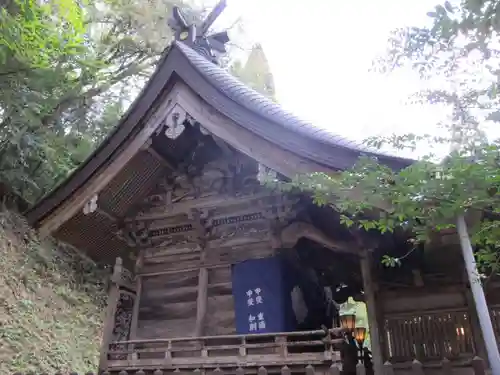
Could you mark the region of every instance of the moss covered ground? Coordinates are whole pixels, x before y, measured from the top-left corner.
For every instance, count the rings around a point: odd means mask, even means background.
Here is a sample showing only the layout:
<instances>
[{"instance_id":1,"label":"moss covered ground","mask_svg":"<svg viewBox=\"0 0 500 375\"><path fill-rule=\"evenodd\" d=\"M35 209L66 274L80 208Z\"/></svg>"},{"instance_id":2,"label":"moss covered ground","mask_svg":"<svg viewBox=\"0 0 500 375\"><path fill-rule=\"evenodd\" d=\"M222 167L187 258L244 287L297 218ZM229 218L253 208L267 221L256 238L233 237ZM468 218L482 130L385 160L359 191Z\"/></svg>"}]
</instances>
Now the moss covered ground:
<instances>
[{"instance_id":1,"label":"moss covered ground","mask_svg":"<svg viewBox=\"0 0 500 375\"><path fill-rule=\"evenodd\" d=\"M71 370L83 373L97 368L105 298L105 287L102 283L106 270L100 269L91 261L67 246L59 245L52 241L40 241L20 216L5 211L0 211L0 374L9 374L18 371L28 371L53 373L57 370L66 371Z\"/></svg>"}]
</instances>

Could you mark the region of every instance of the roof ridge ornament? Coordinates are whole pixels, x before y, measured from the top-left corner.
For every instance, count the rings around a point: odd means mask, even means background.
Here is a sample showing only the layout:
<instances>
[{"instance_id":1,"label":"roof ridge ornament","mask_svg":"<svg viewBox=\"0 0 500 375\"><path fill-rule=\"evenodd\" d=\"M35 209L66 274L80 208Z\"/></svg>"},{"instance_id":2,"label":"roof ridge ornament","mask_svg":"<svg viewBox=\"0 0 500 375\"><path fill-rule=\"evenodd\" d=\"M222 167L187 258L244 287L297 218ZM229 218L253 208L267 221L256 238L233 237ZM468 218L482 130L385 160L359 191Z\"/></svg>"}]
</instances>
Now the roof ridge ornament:
<instances>
[{"instance_id":1,"label":"roof ridge ornament","mask_svg":"<svg viewBox=\"0 0 500 375\"><path fill-rule=\"evenodd\" d=\"M180 7L176 6L173 9L173 14L168 23L174 32L174 37L176 41L180 41L186 44L195 50L201 55L213 63L218 64L218 57L222 54L226 53L226 43L230 41L227 31L224 31L212 34L208 34L209 29L224 10L227 5L226 0L220 0L217 4L199 26L188 22Z\"/></svg>"}]
</instances>

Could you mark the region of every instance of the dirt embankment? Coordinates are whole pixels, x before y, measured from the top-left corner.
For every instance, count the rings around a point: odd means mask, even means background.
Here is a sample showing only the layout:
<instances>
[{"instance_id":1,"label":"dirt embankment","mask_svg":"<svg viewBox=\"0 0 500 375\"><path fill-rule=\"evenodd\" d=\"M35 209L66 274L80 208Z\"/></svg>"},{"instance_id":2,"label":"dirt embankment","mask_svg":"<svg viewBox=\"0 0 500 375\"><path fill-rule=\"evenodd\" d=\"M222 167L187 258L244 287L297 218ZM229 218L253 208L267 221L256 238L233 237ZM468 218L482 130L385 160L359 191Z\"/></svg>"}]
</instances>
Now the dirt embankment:
<instances>
[{"instance_id":1,"label":"dirt embankment","mask_svg":"<svg viewBox=\"0 0 500 375\"><path fill-rule=\"evenodd\" d=\"M41 242L20 217L5 211L0 211L0 374L6 374L22 371L48 372L53 374L57 370L71 370L83 373L90 370L96 370L98 361L102 321L104 314L105 294L103 282L106 270L98 269L94 263L70 248L50 241Z\"/></svg>"}]
</instances>

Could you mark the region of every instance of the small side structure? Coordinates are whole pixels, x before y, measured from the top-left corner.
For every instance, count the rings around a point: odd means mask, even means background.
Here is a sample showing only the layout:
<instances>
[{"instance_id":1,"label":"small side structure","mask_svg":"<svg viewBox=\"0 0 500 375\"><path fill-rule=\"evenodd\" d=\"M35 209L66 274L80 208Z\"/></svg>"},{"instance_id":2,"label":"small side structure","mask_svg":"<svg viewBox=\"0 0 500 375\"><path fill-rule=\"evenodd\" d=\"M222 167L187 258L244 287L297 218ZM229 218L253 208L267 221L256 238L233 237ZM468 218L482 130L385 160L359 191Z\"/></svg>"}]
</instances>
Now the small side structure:
<instances>
[{"instance_id":1,"label":"small side structure","mask_svg":"<svg viewBox=\"0 0 500 375\"><path fill-rule=\"evenodd\" d=\"M341 333L336 306L352 296L367 303L375 375L384 374L383 361L391 360L394 371L415 359L429 366L447 357L455 365L469 365L475 354L485 357L456 242L441 238L434 246L440 251L414 251L400 269L383 270L379 260L384 253L403 254L408 250L405 236L353 233L340 224L339 215L332 208L315 206L306 195L270 191L259 182L263 174L272 173L283 180L301 173L321 172L334 173L351 167L362 154L371 155L393 168L404 168L412 161L375 153L302 121L250 89L219 67L189 39L172 42L156 71L114 131L78 170L27 213L28 220L43 234L52 235L79 248L95 260L115 265L110 291L100 368L114 374L124 371L216 371L250 373L301 371L311 365L316 373L325 373L340 364ZM497 333L500 321L500 301L492 282L490 300ZM246 277L239 276L242 263L249 269ZM269 259L279 260L279 268L271 268ZM188 34L196 40L196 31L188 27Z\"/></svg>"}]
</instances>

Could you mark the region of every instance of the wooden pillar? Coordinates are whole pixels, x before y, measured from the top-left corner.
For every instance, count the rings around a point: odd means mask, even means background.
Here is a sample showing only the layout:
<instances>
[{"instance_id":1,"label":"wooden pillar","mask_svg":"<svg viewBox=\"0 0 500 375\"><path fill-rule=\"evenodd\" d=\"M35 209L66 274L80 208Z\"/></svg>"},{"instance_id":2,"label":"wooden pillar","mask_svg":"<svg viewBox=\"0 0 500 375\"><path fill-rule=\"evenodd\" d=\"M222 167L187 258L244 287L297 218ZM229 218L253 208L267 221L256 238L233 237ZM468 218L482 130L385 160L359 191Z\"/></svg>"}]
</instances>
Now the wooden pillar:
<instances>
[{"instance_id":1,"label":"wooden pillar","mask_svg":"<svg viewBox=\"0 0 500 375\"><path fill-rule=\"evenodd\" d=\"M371 258L368 251L364 250L361 255L360 260L361 270L363 281L363 286L365 297L365 301L367 312L369 325L369 329L371 341L371 346L373 361L374 375L383 375L384 371L383 364L381 343L379 323L377 317L377 307L371 267Z\"/></svg>"},{"instance_id":2,"label":"wooden pillar","mask_svg":"<svg viewBox=\"0 0 500 375\"><path fill-rule=\"evenodd\" d=\"M140 250L135 266L135 270L136 278L135 282L136 296L135 296L130 326L129 339L132 340L136 339L137 335L138 318L139 314L140 303L142 290L142 277L138 275L142 268L144 255L144 251Z\"/></svg>"},{"instance_id":3,"label":"wooden pillar","mask_svg":"<svg viewBox=\"0 0 500 375\"><path fill-rule=\"evenodd\" d=\"M195 332L196 337L203 336L204 332L205 321L207 309L208 285L208 269L205 267L201 267L199 271L198 287L197 306L197 310Z\"/></svg>"},{"instance_id":4,"label":"wooden pillar","mask_svg":"<svg viewBox=\"0 0 500 375\"><path fill-rule=\"evenodd\" d=\"M201 266L199 271L197 295L197 308L195 330L194 335L197 337L203 336L207 310L208 286L208 270L204 265L206 258L206 237L207 233L201 218L201 214L199 210L194 209L190 211L188 216L192 219L198 235L199 244L201 248L200 262Z\"/></svg>"},{"instance_id":5,"label":"wooden pillar","mask_svg":"<svg viewBox=\"0 0 500 375\"><path fill-rule=\"evenodd\" d=\"M204 261L206 257L206 250L203 243L201 255L201 259L202 267L200 267L198 279L197 302L197 309L195 331L195 336L198 337L203 336L207 310L208 296L208 269L203 266Z\"/></svg>"},{"instance_id":6,"label":"wooden pillar","mask_svg":"<svg viewBox=\"0 0 500 375\"><path fill-rule=\"evenodd\" d=\"M384 363L389 359L389 347L387 341L387 336L385 330L385 315L383 301L381 297L380 289L380 285L376 279L374 282L374 293L380 297L375 299L376 311L376 316L378 324L380 335L380 340L379 340L382 351L382 359Z\"/></svg>"},{"instance_id":7,"label":"wooden pillar","mask_svg":"<svg viewBox=\"0 0 500 375\"><path fill-rule=\"evenodd\" d=\"M130 326L129 335L129 340L133 340L137 338L137 332L140 303L142 291L142 277L138 275L139 272L142 267L144 253L143 255L143 250L140 251L138 258L136 262L135 269L136 278L135 283L135 289L136 293L133 306ZM129 345L129 350L133 351L134 345ZM133 354L128 357L133 358Z\"/></svg>"},{"instance_id":8,"label":"wooden pillar","mask_svg":"<svg viewBox=\"0 0 500 375\"><path fill-rule=\"evenodd\" d=\"M111 284L108 292L108 296L102 340L99 364L99 372L104 371L107 365L107 355L109 350L109 346L113 337L113 332L115 325L115 316L120 296L120 282L122 277L123 263L121 258L116 258L116 260L111 279Z\"/></svg>"}]
</instances>

